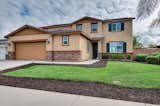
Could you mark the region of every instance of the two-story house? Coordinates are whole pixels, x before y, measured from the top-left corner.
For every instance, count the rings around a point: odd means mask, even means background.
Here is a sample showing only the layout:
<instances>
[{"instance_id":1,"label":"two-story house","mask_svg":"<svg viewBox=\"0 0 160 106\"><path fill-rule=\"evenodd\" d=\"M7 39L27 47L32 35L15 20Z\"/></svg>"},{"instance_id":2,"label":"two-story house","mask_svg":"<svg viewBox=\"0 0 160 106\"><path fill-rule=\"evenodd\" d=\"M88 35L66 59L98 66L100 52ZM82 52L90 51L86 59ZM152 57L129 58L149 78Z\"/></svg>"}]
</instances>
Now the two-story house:
<instances>
[{"instance_id":1,"label":"two-story house","mask_svg":"<svg viewBox=\"0 0 160 106\"><path fill-rule=\"evenodd\" d=\"M132 38L132 20L135 18L128 17L130 18L125 18L113 19L103 20L90 17L84 17L71 23L65 24L54 25L37 28L29 25L26 25L12 32L5 36L8 40L8 54L7 58L9 59L22 60L39 60L62 61L82 61L90 59L102 58L103 55L113 53L118 53L126 55L132 55L133 51Z\"/></svg>"}]
</instances>

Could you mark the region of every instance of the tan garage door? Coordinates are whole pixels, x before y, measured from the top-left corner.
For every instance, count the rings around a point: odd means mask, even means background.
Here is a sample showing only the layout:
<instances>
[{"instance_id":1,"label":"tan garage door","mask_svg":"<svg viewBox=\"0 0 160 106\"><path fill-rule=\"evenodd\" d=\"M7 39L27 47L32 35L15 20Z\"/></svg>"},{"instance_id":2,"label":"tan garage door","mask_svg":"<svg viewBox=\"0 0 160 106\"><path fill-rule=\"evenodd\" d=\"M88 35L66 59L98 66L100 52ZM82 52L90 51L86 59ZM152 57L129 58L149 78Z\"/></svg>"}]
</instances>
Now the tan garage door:
<instances>
[{"instance_id":1,"label":"tan garage door","mask_svg":"<svg viewBox=\"0 0 160 106\"><path fill-rule=\"evenodd\" d=\"M45 42L28 43L28 42L26 43L16 43L16 60L45 60L46 52L46 47Z\"/></svg>"}]
</instances>

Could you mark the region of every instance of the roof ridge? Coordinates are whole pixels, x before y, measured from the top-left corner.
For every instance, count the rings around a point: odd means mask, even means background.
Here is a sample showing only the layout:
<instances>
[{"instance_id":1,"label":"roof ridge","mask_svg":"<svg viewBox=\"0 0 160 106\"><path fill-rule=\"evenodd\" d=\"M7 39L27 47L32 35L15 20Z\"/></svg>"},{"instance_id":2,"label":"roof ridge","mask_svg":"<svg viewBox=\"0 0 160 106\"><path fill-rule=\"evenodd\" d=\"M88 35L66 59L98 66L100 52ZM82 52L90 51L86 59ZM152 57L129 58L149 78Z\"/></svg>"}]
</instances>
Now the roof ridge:
<instances>
[{"instance_id":1,"label":"roof ridge","mask_svg":"<svg viewBox=\"0 0 160 106\"><path fill-rule=\"evenodd\" d=\"M84 17L78 19L70 23L62 24L56 24L45 26L39 27L43 29L50 27L59 26L68 26L73 24L77 22L86 18L90 18L96 20L102 21L103 22L117 20L130 19L135 19L135 17L126 17L120 18L106 19L100 19L93 17L88 16L84 16Z\"/></svg>"}]
</instances>

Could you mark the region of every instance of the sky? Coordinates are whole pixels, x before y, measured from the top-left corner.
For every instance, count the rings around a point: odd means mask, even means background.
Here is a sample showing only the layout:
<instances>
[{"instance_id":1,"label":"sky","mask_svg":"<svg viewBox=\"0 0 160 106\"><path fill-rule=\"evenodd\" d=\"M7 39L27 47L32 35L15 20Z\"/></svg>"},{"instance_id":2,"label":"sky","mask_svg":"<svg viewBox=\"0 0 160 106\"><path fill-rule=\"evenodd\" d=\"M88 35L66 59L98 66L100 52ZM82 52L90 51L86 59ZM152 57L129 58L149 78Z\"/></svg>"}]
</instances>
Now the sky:
<instances>
[{"instance_id":1,"label":"sky","mask_svg":"<svg viewBox=\"0 0 160 106\"><path fill-rule=\"evenodd\" d=\"M78 19L84 16L89 16L102 19L122 18L125 17L136 17L138 0L0 0L0 38L3 38L3 36L12 31L26 24L32 25L36 27L46 26L47 25L60 24L69 23ZM160 34L159 29L152 29L152 30L148 27L152 20L157 16L157 12L155 12L152 16L148 17L144 20L134 20L133 25L133 32L134 36L138 36L137 35L141 36L141 41L145 44L143 45L147 45L151 43L159 43L160 41Z\"/></svg>"}]
</instances>

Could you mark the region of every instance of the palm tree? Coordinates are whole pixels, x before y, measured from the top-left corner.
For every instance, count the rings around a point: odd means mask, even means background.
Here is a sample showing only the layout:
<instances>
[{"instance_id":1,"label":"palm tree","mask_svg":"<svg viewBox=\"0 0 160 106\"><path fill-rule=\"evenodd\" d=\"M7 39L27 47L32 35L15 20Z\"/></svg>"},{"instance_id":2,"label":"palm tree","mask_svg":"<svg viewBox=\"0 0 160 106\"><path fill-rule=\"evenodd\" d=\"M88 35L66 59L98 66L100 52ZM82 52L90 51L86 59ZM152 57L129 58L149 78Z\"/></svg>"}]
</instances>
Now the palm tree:
<instances>
[{"instance_id":1,"label":"palm tree","mask_svg":"<svg viewBox=\"0 0 160 106\"><path fill-rule=\"evenodd\" d=\"M153 14L158 7L160 3L160 0L140 0L138 6L137 11L137 15L138 19L144 19ZM160 10L157 12L159 13L158 17L155 18L152 22L150 26L152 27L160 25Z\"/></svg>"},{"instance_id":2,"label":"palm tree","mask_svg":"<svg viewBox=\"0 0 160 106\"><path fill-rule=\"evenodd\" d=\"M143 47L143 43L142 45L140 36L133 36L133 47L134 49L141 48Z\"/></svg>"}]
</instances>

